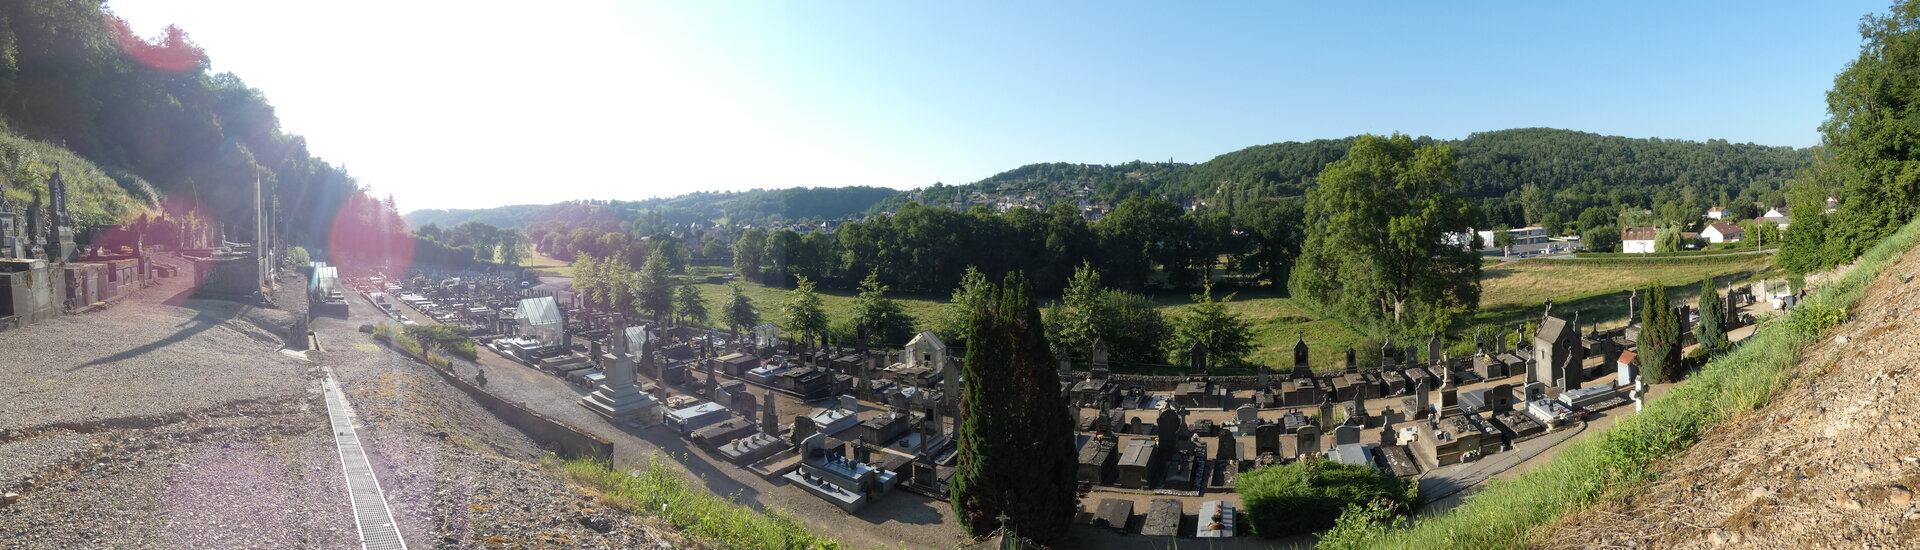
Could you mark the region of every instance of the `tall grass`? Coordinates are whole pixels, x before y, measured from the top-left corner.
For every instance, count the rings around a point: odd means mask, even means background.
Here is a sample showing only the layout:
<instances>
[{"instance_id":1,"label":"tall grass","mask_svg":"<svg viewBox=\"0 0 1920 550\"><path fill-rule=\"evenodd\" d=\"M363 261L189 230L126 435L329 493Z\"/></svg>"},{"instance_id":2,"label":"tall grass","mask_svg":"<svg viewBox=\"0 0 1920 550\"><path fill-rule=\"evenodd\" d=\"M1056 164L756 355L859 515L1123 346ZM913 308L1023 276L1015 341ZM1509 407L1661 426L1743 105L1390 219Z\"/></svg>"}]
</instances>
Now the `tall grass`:
<instances>
[{"instance_id":1,"label":"tall grass","mask_svg":"<svg viewBox=\"0 0 1920 550\"><path fill-rule=\"evenodd\" d=\"M1753 336L1726 355L1720 356L1680 385L1596 437L1573 444L1548 464L1513 480L1496 481L1451 512L1415 523L1408 529L1358 536L1358 541L1331 541L1337 546L1367 544L1382 548L1524 548L1530 531L1569 512L1586 508L1608 494L1651 480L1653 463L1676 455L1697 440L1702 431L1767 403L1786 383L1800 350L1841 319L1859 299L1870 282L1920 240L1920 220L1914 221L1863 254L1856 269L1843 278L1815 291L1803 304L1782 318L1764 323Z\"/></svg>"},{"instance_id":2,"label":"tall grass","mask_svg":"<svg viewBox=\"0 0 1920 550\"><path fill-rule=\"evenodd\" d=\"M813 532L793 517L776 510L756 511L694 485L677 470L656 456L648 460L648 464L632 473L612 466L608 461L593 459L574 459L565 461L560 468L573 481L600 491L614 505L631 513L662 518L688 538L726 548L832 549L843 548L840 543L829 537Z\"/></svg>"}]
</instances>

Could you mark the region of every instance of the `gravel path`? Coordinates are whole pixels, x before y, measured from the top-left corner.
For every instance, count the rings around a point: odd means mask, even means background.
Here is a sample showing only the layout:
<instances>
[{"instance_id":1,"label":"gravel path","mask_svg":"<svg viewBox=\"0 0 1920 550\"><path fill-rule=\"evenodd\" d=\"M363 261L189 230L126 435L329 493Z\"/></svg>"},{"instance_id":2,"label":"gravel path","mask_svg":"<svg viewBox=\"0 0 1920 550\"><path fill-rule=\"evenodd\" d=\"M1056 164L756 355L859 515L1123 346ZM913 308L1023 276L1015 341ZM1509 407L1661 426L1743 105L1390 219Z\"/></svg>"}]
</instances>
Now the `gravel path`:
<instances>
[{"instance_id":1,"label":"gravel path","mask_svg":"<svg viewBox=\"0 0 1920 550\"><path fill-rule=\"evenodd\" d=\"M283 331L303 315L302 285L290 284L275 298L285 309L250 308L233 303L190 299L186 278L167 279L104 311L65 317L0 335L0 424L0 492L18 493L0 501L0 548L356 548L357 536L318 387L319 365L334 367L358 414L363 438L411 547L588 548L667 548L677 542L662 529L591 508L590 497L567 485L553 470L536 463L541 451L424 368L376 346L350 327L324 334L348 351L311 354L312 362L281 353Z\"/></svg>"}]
</instances>

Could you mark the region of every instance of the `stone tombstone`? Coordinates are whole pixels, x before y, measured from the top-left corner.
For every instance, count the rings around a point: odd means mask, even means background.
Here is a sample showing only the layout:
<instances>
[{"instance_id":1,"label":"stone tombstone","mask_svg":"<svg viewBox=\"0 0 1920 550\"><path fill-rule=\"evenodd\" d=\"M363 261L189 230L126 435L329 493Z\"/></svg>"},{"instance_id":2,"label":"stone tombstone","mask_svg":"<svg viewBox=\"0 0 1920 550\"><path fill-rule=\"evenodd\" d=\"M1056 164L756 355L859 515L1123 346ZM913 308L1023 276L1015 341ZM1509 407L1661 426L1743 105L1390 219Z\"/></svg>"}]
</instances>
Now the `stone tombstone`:
<instances>
[{"instance_id":1,"label":"stone tombstone","mask_svg":"<svg viewBox=\"0 0 1920 550\"><path fill-rule=\"evenodd\" d=\"M1191 374L1202 375L1209 373L1208 359L1207 355L1208 351L1206 344L1202 341L1196 340L1188 350L1188 355L1190 370Z\"/></svg>"},{"instance_id":2,"label":"stone tombstone","mask_svg":"<svg viewBox=\"0 0 1920 550\"><path fill-rule=\"evenodd\" d=\"M1348 420L1350 421L1357 420L1364 420L1370 416L1365 406L1364 397L1363 392L1355 391L1352 403L1352 413Z\"/></svg>"},{"instance_id":3,"label":"stone tombstone","mask_svg":"<svg viewBox=\"0 0 1920 550\"><path fill-rule=\"evenodd\" d=\"M1350 424L1344 424L1334 429L1335 444L1340 445L1359 444L1361 440L1362 427Z\"/></svg>"},{"instance_id":4,"label":"stone tombstone","mask_svg":"<svg viewBox=\"0 0 1920 550\"><path fill-rule=\"evenodd\" d=\"M1446 417L1456 415L1460 412L1457 396L1457 389L1453 373L1448 371L1440 389L1440 417Z\"/></svg>"},{"instance_id":5,"label":"stone tombstone","mask_svg":"<svg viewBox=\"0 0 1920 550\"><path fill-rule=\"evenodd\" d=\"M1110 373L1110 369L1108 349L1103 339L1096 338L1091 353L1091 372L1095 378L1106 379Z\"/></svg>"},{"instance_id":6,"label":"stone tombstone","mask_svg":"<svg viewBox=\"0 0 1920 550\"><path fill-rule=\"evenodd\" d=\"M1494 353L1504 353L1509 351L1506 345L1506 332L1497 332L1495 336Z\"/></svg>"},{"instance_id":7,"label":"stone tombstone","mask_svg":"<svg viewBox=\"0 0 1920 550\"><path fill-rule=\"evenodd\" d=\"M1529 403L1540 400L1546 399L1546 384L1535 382L1529 382L1522 386L1525 401Z\"/></svg>"},{"instance_id":8,"label":"stone tombstone","mask_svg":"<svg viewBox=\"0 0 1920 550\"><path fill-rule=\"evenodd\" d=\"M1381 350L1381 358L1380 365L1384 368L1392 368L1395 364L1393 356L1395 349L1390 340L1384 341ZM1355 366L1349 365L1349 372L1356 370Z\"/></svg>"},{"instance_id":9,"label":"stone tombstone","mask_svg":"<svg viewBox=\"0 0 1920 550\"><path fill-rule=\"evenodd\" d=\"M826 448L826 434L812 433L803 438L799 438L800 456L804 459L812 458L817 453L824 453Z\"/></svg>"},{"instance_id":10,"label":"stone tombstone","mask_svg":"<svg viewBox=\"0 0 1920 550\"><path fill-rule=\"evenodd\" d=\"M1271 387L1269 372L1269 368L1263 364L1259 364L1255 366L1257 376L1256 385L1256 390L1264 390Z\"/></svg>"},{"instance_id":11,"label":"stone tombstone","mask_svg":"<svg viewBox=\"0 0 1920 550\"><path fill-rule=\"evenodd\" d=\"M1413 414L1417 417L1422 417L1431 414L1430 393L1431 389L1427 378L1423 377L1419 379L1416 389L1413 393L1414 405L1414 410Z\"/></svg>"},{"instance_id":12,"label":"stone tombstone","mask_svg":"<svg viewBox=\"0 0 1920 550\"><path fill-rule=\"evenodd\" d=\"M1437 334L1428 341L1428 361L1438 360L1442 355L1442 342L1438 334Z\"/></svg>"},{"instance_id":13,"label":"stone tombstone","mask_svg":"<svg viewBox=\"0 0 1920 550\"><path fill-rule=\"evenodd\" d=\"M1302 332L1293 349L1293 368L1297 370L1310 368L1309 363L1309 347L1304 341L1304 335Z\"/></svg>"},{"instance_id":14,"label":"stone tombstone","mask_svg":"<svg viewBox=\"0 0 1920 550\"><path fill-rule=\"evenodd\" d=\"M1215 459L1220 460L1238 460L1239 456L1237 449L1237 438L1230 432L1226 431L1222 431L1219 435L1216 442L1216 452Z\"/></svg>"},{"instance_id":15,"label":"stone tombstone","mask_svg":"<svg viewBox=\"0 0 1920 550\"><path fill-rule=\"evenodd\" d=\"M1258 415L1258 407L1251 404L1244 404L1235 409L1236 421L1242 424L1258 423Z\"/></svg>"},{"instance_id":16,"label":"stone tombstone","mask_svg":"<svg viewBox=\"0 0 1920 550\"><path fill-rule=\"evenodd\" d=\"M1327 399L1321 403L1318 421L1319 425L1330 426L1334 423L1334 409L1332 392L1327 392Z\"/></svg>"},{"instance_id":17,"label":"stone tombstone","mask_svg":"<svg viewBox=\"0 0 1920 550\"><path fill-rule=\"evenodd\" d=\"M1142 420L1138 417L1132 417L1129 420L1125 429L1125 433L1137 435L1144 435L1144 429Z\"/></svg>"},{"instance_id":18,"label":"stone tombstone","mask_svg":"<svg viewBox=\"0 0 1920 550\"><path fill-rule=\"evenodd\" d=\"M1259 454L1270 453L1278 454L1281 450L1279 437L1282 432L1280 426L1272 424L1264 424L1255 429L1254 435L1255 439L1255 452ZM1313 428L1309 426L1301 428L1302 433Z\"/></svg>"},{"instance_id":19,"label":"stone tombstone","mask_svg":"<svg viewBox=\"0 0 1920 550\"><path fill-rule=\"evenodd\" d=\"M1483 333L1476 331L1474 335L1474 346L1476 355L1486 355L1485 341Z\"/></svg>"},{"instance_id":20,"label":"stone tombstone","mask_svg":"<svg viewBox=\"0 0 1920 550\"><path fill-rule=\"evenodd\" d=\"M792 441L797 445L811 437L817 434L818 429L817 426L811 417L804 415L795 415L793 423Z\"/></svg>"},{"instance_id":21,"label":"stone tombstone","mask_svg":"<svg viewBox=\"0 0 1920 550\"><path fill-rule=\"evenodd\" d=\"M1171 407L1161 410L1156 422L1156 435L1158 447L1165 449L1171 449L1176 441L1182 438L1182 433L1185 427L1183 417Z\"/></svg>"},{"instance_id":22,"label":"stone tombstone","mask_svg":"<svg viewBox=\"0 0 1920 550\"><path fill-rule=\"evenodd\" d=\"M1634 288L1631 292L1627 300L1627 321L1629 326L1637 324L1638 320L1636 315L1639 300L1638 289Z\"/></svg>"},{"instance_id":23,"label":"stone tombstone","mask_svg":"<svg viewBox=\"0 0 1920 550\"><path fill-rule=\"evenodd\" d=\"M1062 354L1060 358L1059 367L1059 375L1064 376L1069 376L1071 373L1071 360L1066 354Z\"/></svg>"},{"instance_id":24,"label":"stone tombstone","mask_svg":"<svg viewBox=\"0 0 1920 550\"><path fill-rule=\"evenodd\" d=\"M1357 369L1357 350L1350 346L1345 351L1345 363L1346 367L1350 372Z\"/></svg>"},{"instance_id":25,"label":"stone tombstone","mask_svg":"<svg viewBox=\"0 0 1920 550\"><path fill-rule=\"evenodd\" d=\"M1409 366L1419 364L1418 355L1418 350L1417 346L1409 345L1403 349L1403 355L1405 364ZM1436 357L1430 357L1429 362L1438 358Z\"/></svg>"},{"instance_id":26,"label":"stone tombstone","mask_svg":"<svg viewBox=\"0 0 1920 550\"><path fill-rule=\"evenodd\" d=\"M1296 451L1298 456L1316 456L1321 453L1320 449L1321 433L1317 427L1311 426L1306 426L1299 429L1296 433ZM1279 452L1276 438L1275 453Z\"/></svg>"},{"instance_id":27,"label":"stone tombstone","mask_svg":"<svg viewBox=\"0 0 1920 550\"><path fill-rule=\"evenodd\" d=\"M760 411L762 415L763 430L770 435L778 435L779 429L778 417L776 411L775 396L773 390L767 390L763 395L763 404Z\"/></svg>"},{"instance_id":28,"label":"stone tombstone","mask_svg":"<svg viewBox=\"0 0 1920 550\"><path fill-rule=\"evenodd\" d=\"M1489 412L1503 412L1512 410L1514 393L1512 384L1499 384L1488 389L1483 400L1483 405Z\"/></svg>"}]
</instances>

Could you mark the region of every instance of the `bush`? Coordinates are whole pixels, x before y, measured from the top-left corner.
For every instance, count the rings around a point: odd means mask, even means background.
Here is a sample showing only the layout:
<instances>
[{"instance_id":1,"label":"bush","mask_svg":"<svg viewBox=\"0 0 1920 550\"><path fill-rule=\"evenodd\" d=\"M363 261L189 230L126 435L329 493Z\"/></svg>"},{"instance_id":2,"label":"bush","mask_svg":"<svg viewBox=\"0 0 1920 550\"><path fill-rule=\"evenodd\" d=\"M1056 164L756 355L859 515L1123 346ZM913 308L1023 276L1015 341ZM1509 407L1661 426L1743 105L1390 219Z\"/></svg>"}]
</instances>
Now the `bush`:
<instances>
[{"instance_id":1,"label":"bush","mask_svg":"<svg viewBox=\"0 0 1920 550\"><path fill-rule=\"evenodd\" d=\"M308 267L311 263L311 259L308 251L302 247L298 246L292 246L288 248L287 259L296 267Z\"/></svg>"},{"instance_id":2,"label":"bush","mask_svg":"<svg viewBox=\"0 0 1920 550\"><path fill-rule=\"evenodd\" d=\"M1814 303L1803 303L1790 311L1786 318L1787 323L1797 332L1808 337L1817 337L1828 329L1839 324L1845 320L1846 314L1845 310L1825 301Z\"/></svg>"},{"instance_id":3,"label":"bush","mask_svg":"<svg viewBox=\"0 0 1920 550\"><path fill-rule=\"evenodd\" d=\"M1333 527L1340 516L1349 506L1366 506L1377 501L1386 501L1387 512L1395 516L1408 514L1417 502L1416 487L1407 481L1367 466L1344 464L1316 457L1310 457L1297 462L1257 469L1240 476L1237 483L1252 531L1263 537L1278 537L1309 533Z\"/></svg>"},{"instance_id":4,"label":"bush","mask_svg":"<svg viewBox=\"0 0 1920 550\"><path fill-rule=\"evenodd\" d=\"M460 327L437 325L417 325L405 327L404 332L407 336L425 345L436 347L458 357L469 360L477 359L475 348L467 330Z\"/></svg>"}]
</instances>

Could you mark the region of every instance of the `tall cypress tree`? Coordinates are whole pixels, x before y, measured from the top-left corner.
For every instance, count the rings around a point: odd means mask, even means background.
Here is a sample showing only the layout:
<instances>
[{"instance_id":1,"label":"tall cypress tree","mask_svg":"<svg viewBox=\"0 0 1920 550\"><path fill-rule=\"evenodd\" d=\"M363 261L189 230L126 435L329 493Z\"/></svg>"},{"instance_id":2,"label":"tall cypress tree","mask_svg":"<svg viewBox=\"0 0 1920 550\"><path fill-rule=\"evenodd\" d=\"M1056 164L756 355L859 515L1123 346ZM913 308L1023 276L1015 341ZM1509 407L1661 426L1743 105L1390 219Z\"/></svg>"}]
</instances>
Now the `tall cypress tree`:
<instances>
[{"instance_id":1,"label":"tall cypress tree","mask_svg":"<svg viewBox=\"0 0 1920 550\"><path fill-rule=\"evenodd\" d=\"M1712 277L1708 276L1702 282L1698 307L1700 319L1696 329L1697 342L1703 347L1709 350L1716 350L1727 344L1727 336L1723 321L1725 317L1725 305L1718 294Z\"/></svg>"},{"instance_id":2,"label":"tall cypress tree","mask_svg":"<svg viewBox=\"0 0 1920 550\"><path fill-rule=\"evenodd\" d=\"M961 400L958 466L950 486L950 500L962 525L973 535L985 535L1000 527L998 516L1004 514L1020 536L1043 541L1064 537L1076 507L1075 476L1076 460L1072 427L1038 309L1024 275L1010 273L999 286L989 285L986 299L971 305L966 339L968 346L962 373L965 390Z\"/></svg>"},{"instance_id":3,"label":"tall cypress tree","mask_svg":"<svg viewBox=\"0 0 1920 550\"><path fill-rule=\"evenodd\" d=\"M1646 290L1647 297L1642 312L1641 328L1638 339L1639 359L1644 370L1644 375L1654 382L1668 382L1677 377L1678 365L1680 357L1679 328L1675 312L1668 299L1665 286L1657 281Z\"/></svg>"}]
</instances>

